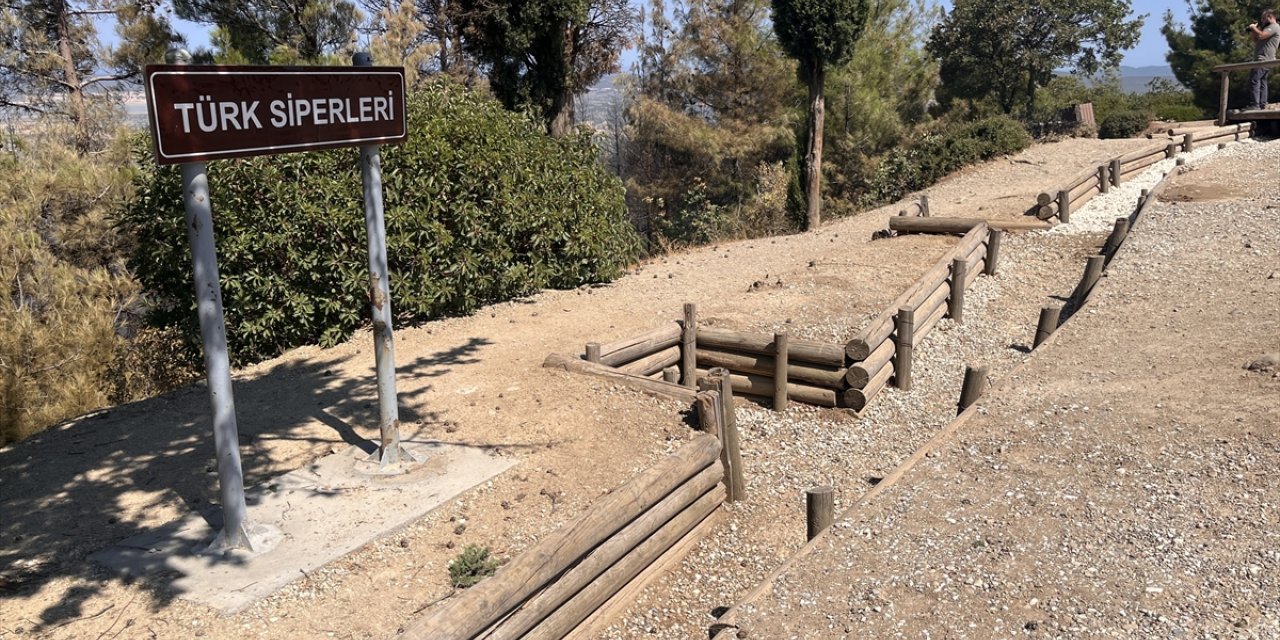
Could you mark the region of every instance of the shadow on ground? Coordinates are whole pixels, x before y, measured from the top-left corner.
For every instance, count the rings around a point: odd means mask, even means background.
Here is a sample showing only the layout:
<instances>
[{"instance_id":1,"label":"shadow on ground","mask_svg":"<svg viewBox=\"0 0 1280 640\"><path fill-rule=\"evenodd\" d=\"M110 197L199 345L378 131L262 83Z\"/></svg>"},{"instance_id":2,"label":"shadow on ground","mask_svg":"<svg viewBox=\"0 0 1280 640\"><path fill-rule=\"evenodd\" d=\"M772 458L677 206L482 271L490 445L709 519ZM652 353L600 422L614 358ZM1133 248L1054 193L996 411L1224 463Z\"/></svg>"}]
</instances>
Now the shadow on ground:
<instances>
[{"instance_id":1,"label":"shadow on ground","mask_svg":"<svg viewBox=\"0 0 1280 640\"><path fill-rule=\"evenodd\" d=\"M37 620L27 620L38 632L87 615L83 604L96 594L110 572L87 561L88 554L164 523L144 523L148 510L172 510L173 520L193 511L217 517L217 482L207 389L200 384L154 398L114 408L49 430L0 452L0 602L29 595L44 583L59 578L81 578L58 603L45 609ZM337 373L345 363L340 357L284 363L259 376L234 383L245 483L249 487L301 466L348 443L372 451L377 433L377 401L372 356L368 356L368 376L356 379L338 377ZM420 409L432 385L423 381L446 375L453 367L477 362L476 352L490 341L473 337L465 343L398 366L398 380L415 381L410 392L400 392L400 416L405 437L438 433L446 418ZM161 576L144 580L163 607L176 595Z\"/></svg>"}]
</instances>

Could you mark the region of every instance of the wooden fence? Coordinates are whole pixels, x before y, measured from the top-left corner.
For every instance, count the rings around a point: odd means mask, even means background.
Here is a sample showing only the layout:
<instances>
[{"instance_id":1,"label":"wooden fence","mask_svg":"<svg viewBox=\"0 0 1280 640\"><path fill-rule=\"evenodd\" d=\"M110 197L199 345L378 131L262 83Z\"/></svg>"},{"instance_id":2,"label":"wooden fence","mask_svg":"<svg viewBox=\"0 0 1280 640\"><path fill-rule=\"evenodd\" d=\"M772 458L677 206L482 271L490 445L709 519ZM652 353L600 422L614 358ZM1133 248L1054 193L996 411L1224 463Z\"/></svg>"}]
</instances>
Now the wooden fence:
<instances>
[{"instance_id":1,"label":"wooden fence","mask_svg":"<svg viewBox=\"0 0 1280 640\"><path fill-rule=\"evenodd\" d=\"M1056 189L1040 193L1034 209L1037 219L1046 220L1056 217L1063 223L1069 223L1071 213L1081 207L1097 194L1108 192L1110 187L1118 185L1151 166L1163 160L1175 157L1180 152L1190 152L1199 143L1222 142L1229 138L1236 141L1253 136L1252 122L1207 130L1191 131L1169 131L1169 139L1111 159L1103 163L1086 169Z\"/></svg>"}]
</instances>

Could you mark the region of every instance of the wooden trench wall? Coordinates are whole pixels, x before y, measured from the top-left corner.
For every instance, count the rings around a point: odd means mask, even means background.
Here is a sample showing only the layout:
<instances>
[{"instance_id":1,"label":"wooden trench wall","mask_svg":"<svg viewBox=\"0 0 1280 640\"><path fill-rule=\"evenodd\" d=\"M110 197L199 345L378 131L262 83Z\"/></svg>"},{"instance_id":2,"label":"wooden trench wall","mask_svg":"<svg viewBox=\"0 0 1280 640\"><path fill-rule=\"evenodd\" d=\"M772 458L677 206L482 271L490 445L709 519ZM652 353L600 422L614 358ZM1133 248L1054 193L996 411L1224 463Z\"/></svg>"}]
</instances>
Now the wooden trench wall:
<instances>
[{"instance_id":1,"label":"wooden trench wall","mask_svg":"<svg viewBox=\"0 0 1280 640\"><path fill-rule=\"evenodd\" d=\"M1253 123L1243 123L1199 132L1171 130L1167 139L1130 153L1115 157L1085 170L1055 189L1038 194L1033 210L1039 220L1049 220L1056 217L1061 223L1068 223L1072 212L1080 208L1094 196L1101 193L1108 193L1111 186L1117 186L1158 162L1192 151L1196 146L1210 143L1225 144L1228 140L1237 141L1253 137Z\"/></svg>"},{"instance_id":2,"label":"wooden trench wall","mask_svg":"<svg viewBox=\"0 0 1280 640\"><path fill-rule=\"evenodd\" d=\"M889 220L891 231L959 234L959 241L852 339L842 345L792 338L786 334L752 334L698 326L696 304L686 304L682 319L615 342L586 344L583 356L549 355L543 366L597 377L653 395L687 404L695 412L700 433L678 451L594 502L580 517L547 535L488 578L435 608L427 617L406 626L401 639L436 639L593 638L603 631L646 586L676 564L718 523L722 504L745 498L746 486L733 407L734 393L770 400L776 409L793 402L861 410L890 385L910 390L913 351L945 317L963 323L964 293L979 276L996 274L1003 230L981 220L929 217L928 200L923 197ZM1118 219L1099 256L1089 257L1081 281L1064 307L1043 310L1034 345L1038 348L1077 310L1084 306L1110 260L1165 184L1163 180L1149 193L1144 193L1132 215ZM1073 181L1064 190L1077 206L1089 197L1070 193L1101 192L1105 180L1120 179L1173 154L1171 143L1112 159L1081 182ZM914 455L891 476L893 482L974 412L962 398L960 419ZM746 604L766 593L775 579L813 546L811 542L748 595ZM736 636L735 606L710 631L718 639ZM1250 136L1250 127L1227 127L1196 139L1204 141ZM1188 133L1180 147L1189 151L1194 139ZM1009 229L1041 228L1013 221ZM861 503L884 489L880 486Z\"/></svg>"}]
</instances>

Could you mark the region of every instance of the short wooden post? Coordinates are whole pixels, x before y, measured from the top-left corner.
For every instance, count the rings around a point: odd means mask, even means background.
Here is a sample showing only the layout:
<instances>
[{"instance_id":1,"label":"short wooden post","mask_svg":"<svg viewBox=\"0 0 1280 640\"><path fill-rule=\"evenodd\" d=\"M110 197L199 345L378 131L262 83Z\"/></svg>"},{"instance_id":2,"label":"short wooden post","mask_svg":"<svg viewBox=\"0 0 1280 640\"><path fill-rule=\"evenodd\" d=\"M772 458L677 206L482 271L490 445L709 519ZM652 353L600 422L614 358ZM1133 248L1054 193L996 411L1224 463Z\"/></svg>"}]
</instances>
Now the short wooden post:
<instances>
[{"instance_id":1,"label":"short wooden post","mask_svg":"<svg viewBox=\"0 0 1280 640\"><path fill-rule=\"evenodd\" d=\"M1185 152L1189 152L1193 150L1194 146L1194 133L1189 132L1183 136L1182 151Z\"/></svg>"},{"instance_id":2,"label":"short wooden post","mask_svg":"<svg viewBox=\"0 0 1280 640\"><path fill-rule=\"evenodd\" d=\"M1002 229L990 228L988 237L987 248L984 267L984 274L988 276L992 276L996 275L1000 254L1000 249L1004 233Z\"/></svg>"},{"instance_id":3,"label":"short wooden post","mask_svg":"<svg viewBox=\"0 0 1280 640\"><path fill-rule=\"evenodd\" d=\"M1047 306L1041 310L1032 349L1037 348L1055 332L1059 324L1061 311L1061 307L1051 306Z\"/></svg>"},{"instance_id":4,"label":"short wooden post","mask_svg":"<svg viewBox=\"0 0 1280 640\"><path fill-rule=\"evenodd\" d=\"M899 309L898 314L895 319L896 339L894 362L895 387L908 392L911 388L911 377L913 353L914 331L914 309L904 307Z\"/></svg>"},{"instance_id":5,"label":"short wooden post","mask_svg":"<svg viewBox=\"0 0 1280 640\"><path fill-rule=\"evenodd\" d=\"M963 412L973 404L985 392L989 370L989 366L973 367L967 365L958 406L957 415Z\"/></svg>"},{"instance_id":6,"label":"short wooden post","mask_svg":"<svg viewBox=\"0 0 1280 640\"><path fill-rule=\"evenodd\" d=\"M696 359L697 313L697 305L693 303L685 303L683 309L683 320L681 342L681 380L684 387L695 388L697 384Z\"/></svg>"},{"instance_id":7,"label":"short wooden post","mask_svg":"<svg viewBox=\"0 0 1280 640\"><path fill-rule=\"evenodd\" d=\"M1088 258L1084 273L1075 293L1072 296L1078 308L1083 306L1089 297L1093 289L1100 279L1105 262L1103 256L1092 256Z\"/></svg>"},{"instance_id":8,"label":"short wooden post","mask_svg":"<svg viewBox=\"0 0 1280 640\"><path fill-rule=\"evenodd\" d=\"M1108 238L1103 248L1103 255L1107 257L1108 263L1118 250L1126 238L1129 227L1129 220L1126 216L1120 218L1116 218L1112 232Z\"/></svg>"},{"instance_id":9,"label":"short wooden post","mask_svg":"<svg viewBox=\"0 0 1280 640\"><path fill-rule=\"evenodd\" d=\"M774 394L773 405L775 411L785 411L788 406L788 395L787 391L788 381L788 366L789 362L788 347L789 339L787 333L783 332L774 334L775 369L774 374Z\"/></svg>"},{"instance_id":10,"label":"short wooden post","mask_svg":"<svg viewBox=\"0 0 1280 640\"><path fill-rule=\"evenodd\" d=\"M1222 143L1218 143L1217 148L1219 150L1223 150L1227 148L1227 143L1223 142Z\"/></svg>"},{"instance_id":11,"label":"short wooden post","mask_svg":"<svg viewBox=\"0 0 1280 640\"><path fill-rule=\"evenodd\" d=\"M1061 190L1058 194L1058 201L1059 209L1058 213L1060 221L1063 223L1069 223L1071 210L1070 190Z\"/></svg>"},{"instance_id":12,"label":"short wooden post","mask_svg":"<svg viewBox=\"0 0 1280 640\"><path fill-rule=\"evenodd\" d=\"M919 203L921 217L930 217L929 199L927 195L921 195Z\"/></svg>"},{"instance_id":13,"label":"short wooden post","mask_svg":"<svg viewBox=\"0 0 1280 640\"><path fill-rule=\"evenodd\" d=\"M812 540L832 525L834 517L834 488L830 486L820 486L806 490L806 510L807 540Z\"/></svg>"},{"instance_id":14,"label":"short wooden post","mask_svg":"<svg viewBox=\"0 0 1280 640\"><path fill-rule=\"evenodd\" d=\"M1122 165L1119 158L1115 158L1110 161L1110 175L1112 186L1119 186L1122 182Z\"/></svg>"},{"instance_id":15,"label":"short wooden post","mask_svg":"<svg viewBox=\"0 0 1280 640\"><path fill-rule=\"evenodd\" d=\"M1177 155L1179 146L1177 142L1169 142L1166 148L1166 159L1174 158Z\"/></svg>"},{"instance_id":16,"label":"short wooden post","mask_svg":"<svg viewBox=\"0 0 1280 640\"><path fill-rule=\"evenodd\" d=\"M719 386L721 404L723 437L723 455L726 462L726 483L727 501L734 502L746 499L745 476L742 466L739 437L735 413L731 377L730 372L724 368L718 367L710 370L709 375Z\"/></svg>"},{"instance_id":17,"label":"short wooden post","mask_svg":"<svg viewBox=\"0 0 1280 640\"><path fill-rule=\"evenodd\" d=\"M1097 172L1097 178L1099 186L1099 193L1104 194L1109 193L1111 182L1109 175L1109 165L1099 165Z\"/></svg>"},{"instance_id":18,"label":"short wooden post","mask_svg":"<svg viewBox=\"0 0 1280 640\"><path fill-rule=\"evenodd\" d=\"M1229 87L1229 72L1221 72L1219 109L1218 126L1224 126L1226 123Z\"/></svg>"},{"instance_id":19,"label":"short wooden post","mask_svg":"<svg viewBox=\"0 0 1280 640\"><path fill-rule=\"evenodd\" d=\"M593 342L594 343L587 343L585 348L587 362L599 363L601 360L601 344Z\"/></svg>"},{"instance_id":20,"label":"short wooden post","mask_svg":"<svg viewBox=\"0 0 1280 640\"><path fill-rule=\"evenodd\" d=\"M1175 166L1180 167L1184 166L1186 163L1186 158L1184 157L1180 157L1175 160Z\"/></svg>"},{"instance_id":21,"label":"short wooden post","mask_svg":"<svg viewBox=\"0 0 1280 640\"><path fill-rule=\"evenodd\" d=\"M701 391L697 394L695 403L697 407L700 429L704 432L715 437L719 441L723 442L723 419L719 397L718 386L711 381L703 379L700 384Z\"/></svg>"},{"instance_id":22,"label":"short wooden post","mask_svg":"<svg viewBox=\"0 0 1280 640\"><path fill-rule=\"evenodd\" d=\"M963 312L966 276L967 276L967 263L964 258L954 258L951 265L950 288L950 295L948 299L948 315L955 323L963 323Z\"/></svg>"},{"instance_id":23,"label":"short wooden post","mask_svg":"<svg viewBox=\"0 0 1280 640\"><path fill-rule=\"evenodd\" d=\"M680 379L680 371L678 367L672 366L673 367L668 367L663 370L663 381L669 383L678 384Z\"/></svg>"}]
</instances>

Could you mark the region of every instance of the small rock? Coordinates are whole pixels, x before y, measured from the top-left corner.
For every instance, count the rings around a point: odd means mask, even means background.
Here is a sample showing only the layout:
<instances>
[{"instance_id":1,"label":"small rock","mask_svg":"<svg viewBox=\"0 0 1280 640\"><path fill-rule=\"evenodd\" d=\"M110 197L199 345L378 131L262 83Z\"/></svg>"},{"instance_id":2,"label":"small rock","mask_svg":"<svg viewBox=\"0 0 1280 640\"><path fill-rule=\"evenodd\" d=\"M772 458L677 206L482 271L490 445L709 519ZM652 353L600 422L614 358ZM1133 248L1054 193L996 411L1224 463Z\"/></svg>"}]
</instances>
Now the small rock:
<instances>
[{"instance_id":1,"label":"small rock","mask_svg":"<svg viewBox=\"0 0 1280 640\"><path fill-rule=\"evenodd\" d=\"M1259 357L1243 367L1249 371L1262 372L1269 372L1276 371L1280 366L1280 353L1270 353Z\"/></svg>"}]
</instances>

